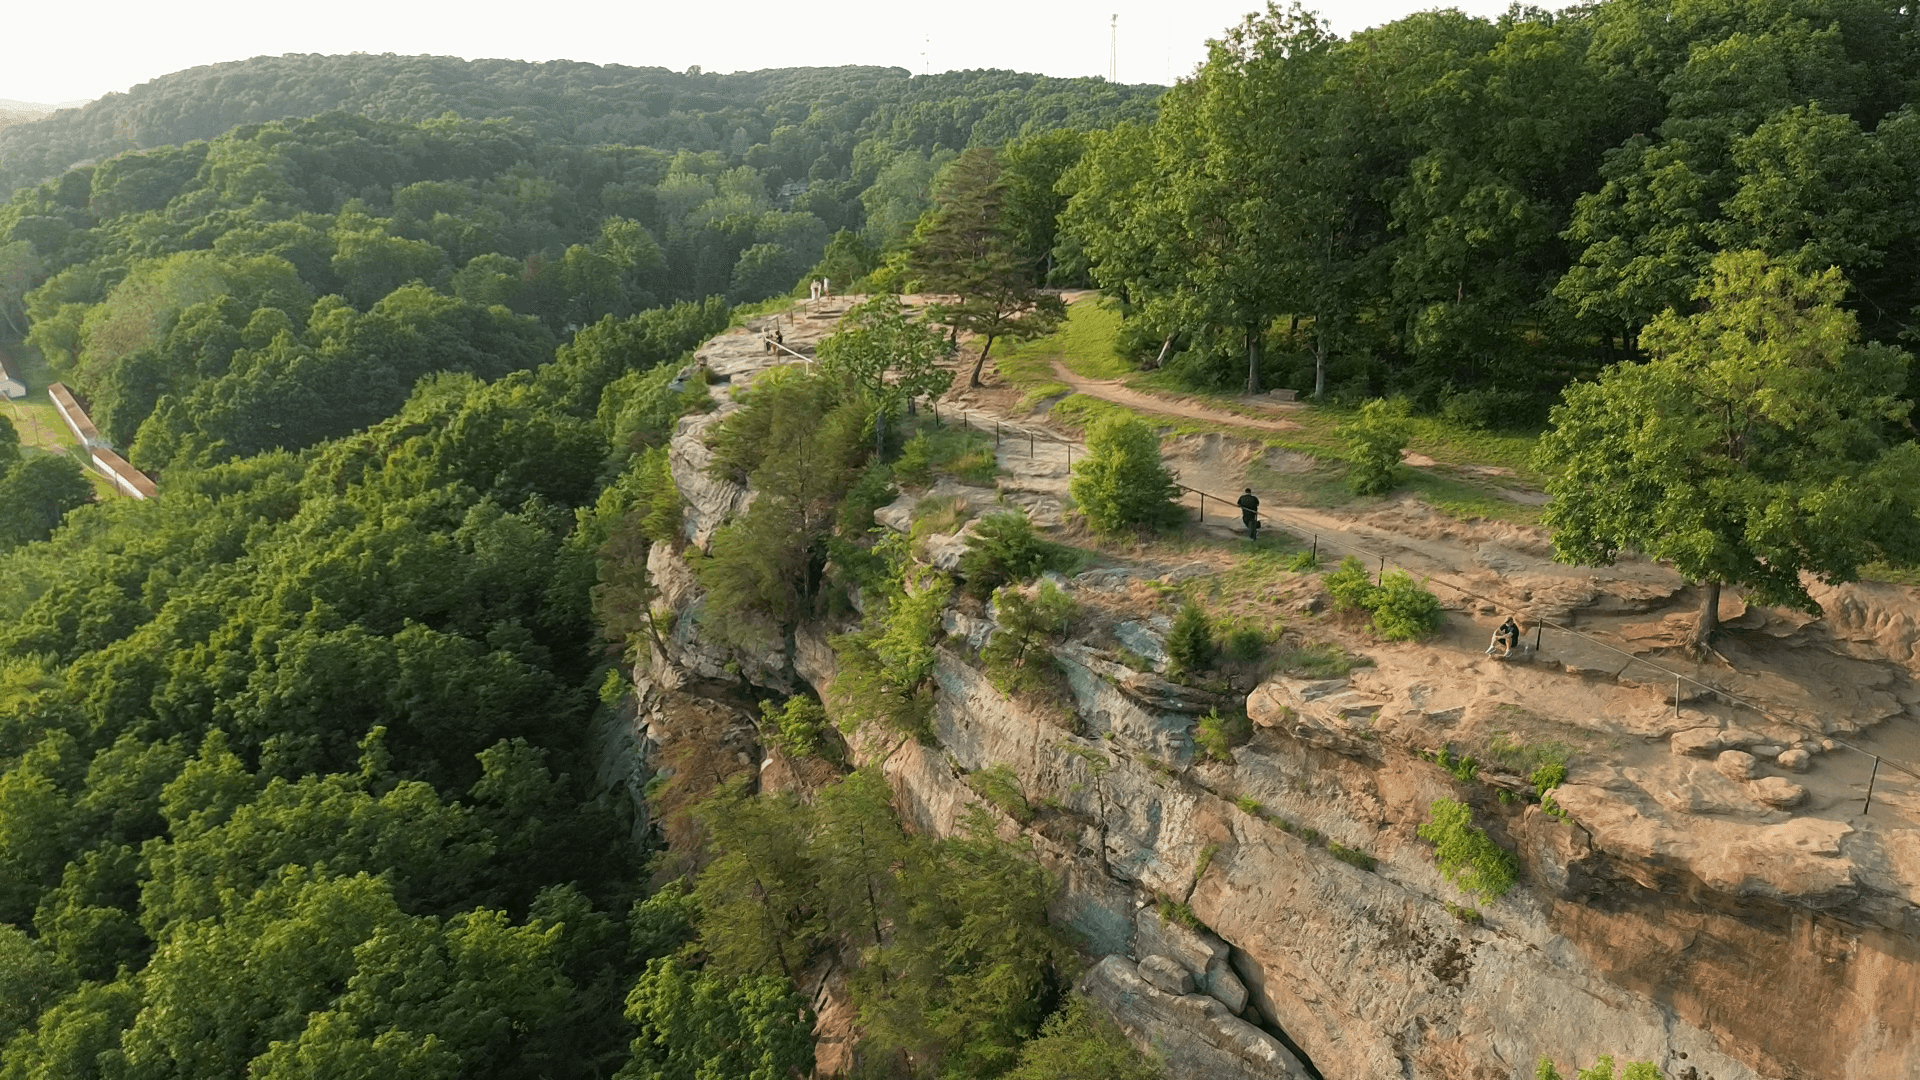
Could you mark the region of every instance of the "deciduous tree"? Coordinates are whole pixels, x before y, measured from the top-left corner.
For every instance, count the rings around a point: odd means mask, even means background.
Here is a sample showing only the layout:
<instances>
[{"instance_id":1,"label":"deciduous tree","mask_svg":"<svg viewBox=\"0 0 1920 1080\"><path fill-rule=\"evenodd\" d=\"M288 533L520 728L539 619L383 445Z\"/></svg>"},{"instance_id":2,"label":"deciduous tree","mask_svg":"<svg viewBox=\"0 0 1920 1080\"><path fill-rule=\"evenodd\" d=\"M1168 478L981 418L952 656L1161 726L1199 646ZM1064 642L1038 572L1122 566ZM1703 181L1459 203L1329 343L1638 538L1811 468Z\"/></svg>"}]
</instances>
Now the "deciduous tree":
<instances>
[{"instance_id":1,"label":"deciduous tree","mask_svg":"<svg viewBox=\"0 0 1920 1080\"><path fill-rule=\"evenodd\" d=\"M1828 582L1852 581L1866 561L1911 565L1920 558L1920 444L1896 441L1912 405L1900 398L1911 358L1890 346L1856 344L1856 318L1839 305L1847 286L1837 269L1805 277L1755 251L1719 255L1696 295L1703 309L1691 316L1669 311L1649 324L1643 338L1653 360L1610 367L1597 382L1570 387L1535 455L1538 466L1551 474L1546 522L1553 531L1557 557L1569 562L1605 566L1629 549L1672 561L1687 579L1706 585L1695 636L1703 645L1716 629L1719 589L1724 582L1745 586L1757 601L1819 612L1802 575Z\"/></svg>"}]
</instances>

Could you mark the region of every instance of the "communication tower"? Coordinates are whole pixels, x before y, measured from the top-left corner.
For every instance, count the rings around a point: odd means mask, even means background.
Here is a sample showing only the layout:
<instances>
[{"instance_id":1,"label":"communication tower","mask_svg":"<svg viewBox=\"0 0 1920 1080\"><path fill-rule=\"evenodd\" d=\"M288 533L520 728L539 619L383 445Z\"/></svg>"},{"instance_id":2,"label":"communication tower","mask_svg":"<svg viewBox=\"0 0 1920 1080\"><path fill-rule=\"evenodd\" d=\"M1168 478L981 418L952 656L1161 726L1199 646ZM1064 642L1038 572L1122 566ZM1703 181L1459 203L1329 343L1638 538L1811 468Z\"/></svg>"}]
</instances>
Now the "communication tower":
<instances>
[{"instance_id":1,"label":"communication tower","mask_svg":"<svg viewBox=\"0 0 1920 1080\"><path fill-rule=\"evenodd\" d=\"M1110 83L1117 83L1117 26L1118 16L1117 13L1111 15L1110 26L1110 53L1108 78Z\"/></svg>"}]
</instances>

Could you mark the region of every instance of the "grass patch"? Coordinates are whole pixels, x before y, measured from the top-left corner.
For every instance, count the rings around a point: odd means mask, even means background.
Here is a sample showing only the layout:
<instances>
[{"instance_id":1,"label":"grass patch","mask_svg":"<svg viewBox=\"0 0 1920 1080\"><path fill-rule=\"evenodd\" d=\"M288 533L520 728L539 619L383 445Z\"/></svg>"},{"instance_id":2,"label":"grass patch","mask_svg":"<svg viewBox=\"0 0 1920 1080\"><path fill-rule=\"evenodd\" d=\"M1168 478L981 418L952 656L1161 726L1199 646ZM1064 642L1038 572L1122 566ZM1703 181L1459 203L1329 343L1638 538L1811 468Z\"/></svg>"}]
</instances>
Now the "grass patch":
<instances>
[{"instance_id":1,"label":"grass patch","mask_svg":"<svg viewBox=\"0 0 1920 1080\"><path fill-rule=\"evenodd\" d=\"M1565 768L1576 751L1574 747L1564 741L1553 739L1537 744L1518 739L1506 731L1495 731L1490 736L1483 752L1487 760L1499 764L1504 770L1520 776L1529 776L1546 766L1555 765Z\"/></svg>"},{"instance_id":2,"label":"grass patch","mask_svg":"<svg viewBox=\"0 0 1920 1080\"><path fill-rule=\"evenodd\" d=\"M1059 397L1050 414L1062 423L1083 429L1107 415L1143 416L1168 435L1219 433L1305 454L1320 462L1310 470L1281 472L1256 461L1248 471L1248 483L1277 503L1326 509L1385 500L1354 497L1346 488L1347 451L1335 428L1352 417L1355 409L1310 405L1286 411L1284 418L1299 427L1283 433L1221 421L1199 420L1139 410L1075 392L1058 378L1055 361L1083 378L1124 379L1130 387L1201 405L1224 414L1264 420L1276 418L1272 410L1251 405L1232 395L1200 393L1170 384L1165 373L1139 373L1113 346L1121 324L1119 313L1091 298L1069 306L1067 320L1056 333L1005 350L995 362L1002 377L1025 392L1020 407L1030 411L1047 399ZM1495 479L1469 474L1450 466L1481 465L1513 470L1504 484L1537 488L1543 478L1528 465L1538 434L1490 431L1432 416L1409 417L1409 451L1430 457L1440 465L1402 470L1400 489L1413 492L1450 516L1539 524L1542 507L1505 497ZM1918 571L1905 583L1920 584Z\"/></svg>"},{"instance_id":3,"label":"grass patch","mask_svg":"<svg viewBox=\"0 0 1920 1080\"><path fill-rule=\"evenodd\" d=\"M1162 897L1157 906L1158 913L1163 921L1179 923L1191 930L1200 931L1206 929L1189 904Z\"/></svg>"},{"instance_id":4,"label":"grass patch","mask_svg":"<svg viewBox=\"0 0 1920 1080\"><path fill-rule=\"evenodd\" d=\"M921 540L928 536L953 533L971 517L970 507L966 500L957 496L939 496L920 500L911 510L910 515L913 525L912 539Z\"/></svg>"},{"instance_id":5,"label":"grass patch","mask_svg":"<svg viewBox=\"0 0 1920 1080\"><path fill-rule=\"evenodd\" d=\"M1899 585L1920 587L1920 567L1907 568L1890 566L1884 563L1874 562L1860 567L1859 575L1861 580L1879 582Z\"/></svg>"},{"instance_id":6,"label":"grass patch","mask_svg":"<svg viewBox=\"0 0 1920 1080\"><path fill-rule=\"evenodd\" d=\"M915 434L906 442L899 460L893 464L894 477L903 487L926 488L939 476L947 476L967 485L983 487L991 486L998 471L993 436L962 425L936 425L928 415L919 416Z\"/></svg>"},{"instance_id":7,"label":"grass patch","mask_svg":"<svg viewBox=\"0 0 1920 1080\"><path fill-rule=\"evenodd\" d=\"M1373 661L1369 658L1352 654L1336 643L1304 641L1296 644L1282 643L1277 660L1278 668L1291 676L1318 679L1346 678L1357 667L1372 666Z\"/></svg>"},{"instance_id":8,"label":"grass patch","mask_svg":"<svg viewBox=\"0 0 1920 1080\"><path fill-rule=\"evenodd\" d=\"M1363 851L1346 847L1334 841L1328 841L1328 850L1335 858L1365 871L1372 872L1378 867L1377 859Z\"/></svg>"},{"instance_id":9,"label":"grass patch","mask_svg":"<svg viewBox=\"0 0 1920 1080\"><path fill-rule=\"evenodd\" d=\"M1196 883L1202 879L1221 846L1219 843L1208 843L1202 850L1196 862L1195 877Z\"/></svg>"},{"instance_id":10,"label":"grass patch","mask_svg":"<svg viewBox=\"0 0 1920 1080\"><path fill-rule=\"evenodd\" d=\"M1116 379L1132 373L1135 367L1116 352L1114 344L1122 321L1119 312L1100 303L1098 298L1090 297L1068 306L1068 317L1055 333L1010 347L993 360L1002 378L1027 391L1030 399L1068 391L1070 387L1060 381L1052 366L1056 361L1083 378Z\"/></svg>"}]
</instances>

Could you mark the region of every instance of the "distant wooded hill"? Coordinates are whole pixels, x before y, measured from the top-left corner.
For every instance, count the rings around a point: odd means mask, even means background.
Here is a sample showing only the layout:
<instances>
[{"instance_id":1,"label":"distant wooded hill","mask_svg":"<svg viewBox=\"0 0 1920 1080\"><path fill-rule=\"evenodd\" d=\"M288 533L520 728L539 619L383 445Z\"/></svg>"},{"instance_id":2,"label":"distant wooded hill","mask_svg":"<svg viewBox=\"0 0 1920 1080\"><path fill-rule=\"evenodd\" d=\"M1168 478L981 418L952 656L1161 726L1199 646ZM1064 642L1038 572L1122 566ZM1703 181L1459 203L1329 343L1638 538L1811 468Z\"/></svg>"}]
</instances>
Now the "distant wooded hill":
<instances>
[{"instance_id":1,"label":"distant wooded hill","mask_svg":"<svg viewBox=\"0 0 1920 1080\"><path fill-rule=\"evenodd\" d=\"M573 143L642 145L672 150L741 152L764 143L797 180L814 171L835 175L851 161L856 145L871 139L893 150L996 144L1040 129L1104 127L1119 119L1148 116L1162 88L996 71L972 71L917 77L898 67L790 68L723 75L559 61L540 63L430 56L292 54L190 68L97 100L84 108L0 131L0 193L58 176L74 166L131 151L211 139L237 126L344 110L381 120L415 122L454 112L469 119L508 117L524 122L545 139Z\"/></svg>"}]
</instances>

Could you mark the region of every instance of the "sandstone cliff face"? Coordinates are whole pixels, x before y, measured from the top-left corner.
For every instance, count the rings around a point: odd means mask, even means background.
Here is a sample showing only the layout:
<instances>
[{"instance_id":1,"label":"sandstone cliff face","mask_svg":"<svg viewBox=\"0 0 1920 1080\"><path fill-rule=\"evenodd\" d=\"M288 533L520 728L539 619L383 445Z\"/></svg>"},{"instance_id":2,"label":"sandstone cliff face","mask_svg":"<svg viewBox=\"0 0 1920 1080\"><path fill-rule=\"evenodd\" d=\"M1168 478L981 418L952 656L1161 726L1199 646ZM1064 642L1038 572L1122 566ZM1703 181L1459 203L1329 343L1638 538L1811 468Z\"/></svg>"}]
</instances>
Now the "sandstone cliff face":
<instances>
[{"instance_id":1,"label":"sandstone cliff face","mask_svg":"<svg viewBox=\"0 0 1920 1080\"><path fill-rule=\"evenodd\" d=\"M1029 839L1065 884L1057 913L1084 934L1094 961L1082 985L1139 1041L1166 1054L1174 1076L1528 1078L1543 1055L1568 1072L1603 1055L1654 1062L1677 1080L1809 1077L1862 1080L1920 1076L1920 834L1904 820L1857 819L1834 747L1800 729L1749 730L1704 701L1676 710L1655 686L1583 677L1571 658L1552 671L1515 668L1469 692L1429 650L1394 645L1350 680L1271 679L1246 701L1256 734L1225 763L1195 752L1194 725L1206 702L1119 657L1154 659L1159 637L1146 621L1102 628L1128 655L1073 640L1055 649L1071 692L1071 723L1003 696L969 660L992 621L952 611L937 671L937 745L862 732L853 749L891 778L903 816L920 829L947 834L982 804L965 775L992 766L1010 767L1035 815L1026 826L1001 816L1001 832ZM1558 691L1593 747L1555 796L1568 821L1498 795L1527 785L1495 771L1464 783L1425 756L1454 739L1482 733L1549 676L1575 687ZM832 679L829 627L804 627L787 658L737 655L700 638L698 585L678 556L656 548L650 567L679 618L654 678L637 730L670 730L678 678L744 679L785 692ZM1525 867L1521 886L1468 921L1416 829L1440 797L1462 799ZM698 546L751 495L705 478L698 436L714 419L687 420L673 445L674 472L689 500L688 540ZM1885 599L1852 594L1837 599L1843 636L1911 663L1915 621ZM1662 588L1628 600L1563 583L1541 597L1639 616ZM1085 574L1065 585L1082 596L1164 570L1122 567ZM1906 691L1896 679L1861 708L1899 710ZM752 763L777 784L786 765Z\"/></svg>"}]
</instances>

